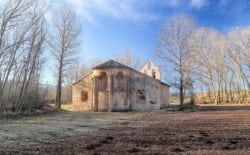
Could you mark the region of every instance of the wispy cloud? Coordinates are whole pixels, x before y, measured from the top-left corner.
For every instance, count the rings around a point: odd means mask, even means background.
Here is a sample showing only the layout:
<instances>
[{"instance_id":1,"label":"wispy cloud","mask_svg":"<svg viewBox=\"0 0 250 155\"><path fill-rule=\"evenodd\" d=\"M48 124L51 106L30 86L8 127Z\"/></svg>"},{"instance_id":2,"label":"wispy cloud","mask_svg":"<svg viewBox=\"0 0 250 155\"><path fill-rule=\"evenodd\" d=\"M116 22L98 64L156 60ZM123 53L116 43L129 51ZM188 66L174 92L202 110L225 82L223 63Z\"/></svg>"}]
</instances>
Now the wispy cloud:
<instances>
[{"instance_id":1,"label":"wispy cloud","mask_svg":"<svg viewBox=\"0 0 250 155\"><path fill-rule=\"evenodd\" d=\"M191 0L190 5L190 6L195 8L200 9L207 4L207 0Z\"/></svg>"},{"instance_id":2,"label":"wispy cloud","mask_svg":"<svg viewBox=\"0 0 250 155\"><path fill-rule=\"evenodd\" d=\"M167 0L169 1L165 1L165 5L166 4L170 6L179 6L180 4L180 0Z\"/></svg>"},{"instance_id":3,"label":"wispy cloud","mask_svg":"<svg viewBox=\"0 0 250 155\"><path fill-rule=\"evenodd\" d=\"M220 5L224 6L228 4L230 0L221 0L219 1L219 5Z\"/></svg>"},{"instance_id":4,"label":"wispy cloud","mask_svg":"<svg viewBox=\"0 0 250 155\"><path fill-rule=\"evenodd\" d=\"M64 0L75 9L77 13L81 15L89 21L92 22L99 16L110 16L114 18L121 19L129 19L137 21L140 20L155 20L157 17L150 13L142 10L140 8L140 4L141 2L137 0L87 0Z\"/></svg>"},{"instance_id":5,"label":"wispy cloud","mask_svg":"<svg viewBox=\"0 0 250 155\"><path fill-rule=\"evenodd\" d=\"M101 16L108 16L117 19L126 19L136 21L150 21L158 19L160 15L155 11L153 7L156 6L167 9L171 8L174 9L182 8L183 7L191 9L201 9L208 4L212 0L51 0L60 3L64 3L71 6L80 15L88 21L93 23ZM222 1L227 1L225 0L219 0Z\"/></svg>"},{"instance_id":6,"label":"wispy cloud","mask_svg":"<svg viewBox=\"0 0 250 155\"><path fill-rule=\"evenodd\" d=\"M114 18L121 19L128 19L136 21L150 21L158 19L160 17L155 13L156 12L149 9L153 7L154 6L173 7L174 8L178 7L182 5L183 5L183 0L129 0L64 0L67 4L71 5L76 11L86 19L91 22L94 22L97 17L102 16L110 16ZM203 1L205 0L187 0L191 3L189 7L193 7L200 8L203 6Z\"/></svg>"}]
</instances>

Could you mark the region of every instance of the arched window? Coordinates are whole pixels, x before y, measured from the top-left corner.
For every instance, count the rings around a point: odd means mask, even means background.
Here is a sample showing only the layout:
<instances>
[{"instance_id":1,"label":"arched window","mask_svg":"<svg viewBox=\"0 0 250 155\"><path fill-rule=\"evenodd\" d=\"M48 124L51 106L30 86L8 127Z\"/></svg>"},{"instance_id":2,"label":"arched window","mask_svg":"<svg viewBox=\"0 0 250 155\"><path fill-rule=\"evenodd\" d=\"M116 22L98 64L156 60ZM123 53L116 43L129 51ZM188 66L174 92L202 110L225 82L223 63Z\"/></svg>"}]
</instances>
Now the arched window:
<instances>
[{"instance_id":1,"label":"arched window","mask_svg":"<svg viewBox=\"0 0 250 155\"><path fill-rule=\"evenodd\" d=\"M137 90L137 101L139 102L147 100L146 99L146 94L144 89L141 89Z\"/></svg>"},{"instance_id":2,"label":"arched window","mask_svg":"<svg viewBox=\"0 0 250 155\"><path fill-rule=\"evenodd\" d=\"M99 88L102 90L106 90L107 88L108 78L106 73L104 72L101 73L99 79L100 77L100 83Z\"/></svg>"},{"instance_id":3,"label":"arched window","mask_svg":"<svg viewBox=\"0 0 250 155\"><path fill-rule=\"evenodd\" d=\"M88 92L86 91L82 91L81 94L81 101L83 102L88 100Z\"/></svg>"},{"instance_id":4,"label":"arched window","mask_svg":"<svg viewBox=\"0 0 250 155\"><path fill-rule=\"evenodd\" d=\"M156 78L156 73L154 69L152 71L152 77L155 78Z\"/></svg>"},{"instance_id":5,"label":"arched window","mask_svg":"<svg viewBox=\"0 0 250 155\"><path fill-rule=\"evenodd\" d=\"M116 76L116 88L119 89L123 89L124 87L124 77L123 73L119 72Z\"/></svg>"}]
</instances>

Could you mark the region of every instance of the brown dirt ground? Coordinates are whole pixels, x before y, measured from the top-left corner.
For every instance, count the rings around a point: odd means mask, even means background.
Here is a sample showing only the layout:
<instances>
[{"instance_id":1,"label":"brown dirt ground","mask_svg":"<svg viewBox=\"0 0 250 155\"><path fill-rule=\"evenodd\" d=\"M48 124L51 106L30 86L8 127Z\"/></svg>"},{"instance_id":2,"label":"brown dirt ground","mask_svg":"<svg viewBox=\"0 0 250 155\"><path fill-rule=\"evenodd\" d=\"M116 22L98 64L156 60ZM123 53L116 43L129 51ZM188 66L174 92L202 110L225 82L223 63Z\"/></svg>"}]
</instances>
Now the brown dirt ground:
<instances>
[{"instance_id":1,"label":"brown dirt ground","mask_svg":"<svg viewBox=\"0 0 250 155\"><path fill-rule=\"evenodd\" d=\"M235 111L214 111L192 112L183 113L183 112L150 113L127 121L113 124L113 127L101 129L97 131L89 133L80 133L74 136L68 137L63 140L46 142L25 148L0 151L0 154L129 154L133 153L138 154L216 154L250 154L250 110L237 110Z\"/></svg>"}]
</instances>

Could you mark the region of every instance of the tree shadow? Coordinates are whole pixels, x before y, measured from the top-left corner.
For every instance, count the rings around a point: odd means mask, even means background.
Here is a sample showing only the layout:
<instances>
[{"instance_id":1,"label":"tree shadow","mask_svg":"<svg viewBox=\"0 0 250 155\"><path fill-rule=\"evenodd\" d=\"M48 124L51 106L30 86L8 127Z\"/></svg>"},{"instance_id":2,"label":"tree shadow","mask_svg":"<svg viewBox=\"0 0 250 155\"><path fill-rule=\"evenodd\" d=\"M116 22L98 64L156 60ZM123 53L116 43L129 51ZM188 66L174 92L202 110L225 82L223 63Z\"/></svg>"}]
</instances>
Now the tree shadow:
<instances>
[{"instance_id":1,"label":"tree shadow","mask_svg":"<svg viewBox=\"0 0 250 155\"><path fill-rule=\"evenodd\" d=\"M250 110L250 105L197 105L199 110L202 111L229 111L244 110Z\"/></svg>"}]
</instances>

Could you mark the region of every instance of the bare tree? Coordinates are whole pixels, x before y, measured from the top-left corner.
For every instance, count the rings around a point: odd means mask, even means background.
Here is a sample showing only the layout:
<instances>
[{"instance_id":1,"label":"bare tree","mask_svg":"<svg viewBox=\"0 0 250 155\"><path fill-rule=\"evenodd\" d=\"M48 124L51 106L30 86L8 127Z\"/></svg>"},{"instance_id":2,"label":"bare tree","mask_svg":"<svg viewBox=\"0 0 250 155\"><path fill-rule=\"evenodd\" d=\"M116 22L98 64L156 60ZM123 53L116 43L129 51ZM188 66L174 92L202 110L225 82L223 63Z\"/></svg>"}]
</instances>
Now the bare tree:
<instances>
[{"instance_id":1,"label":"bare tree","mask_svg":"<svg viewBox=\"0 0 250 155\"><path fill-rule=\"evenodd\" d=\"M63 95L62 100L63 98L63 101L67 103L71 103L72 101L72 83L80 79L81 77L86 75L91 69L91 68L84 64L83 65L76 67L73 69L69 70L65 72L65 83L62 89Z\"/></svg>"},{"instance_id":2,"label":"bare tree","mask_svg":"<svg viewBox=\"0 0 250 155\"><path fill-rule=\"evenodd\" d=\"M51 50L55 58L57 67L57 85L56 102L56 106L57 108L61 108L61 102L62 86L63 80L65 76L65 72L69 69L72 69L72 64L76 63L77 57L77 49L80 43L79 41L79 37L81 30L81 25L79 21L77 19L75 12L71 10L64 7L60 9L58 14L54 17L53 29L52 33L56 35L50 35L50 39L48 42L51 48Z\"/></svg>"},{"instance_id":3,"label":"bare tree","mask_svg":"<svg viewBox=\"0 0 250 155\"><path fill-rule=\"evenodd\" d=\"M194 69L196 75L200 77L201 77L202 81L200 81L204 83L210 88L208 89L213 90L213 94L214 102L217 104L219 101L220 96L219 96L222 89L224 80L226 80L227 71L226 54L226 49L224 36L217 32L217 31L210 29L202 28L198 28L195 32L193 36L190 40L191 44L191 49L194 54L193 55L194 61L196 65Z\"/></svg>"},{"instance_id":4,"label":"bare tree","mask_svg":"<svg viewBox=\"0 0 250 155\"><path fill-rule=\"evenodd\" d=\"M239 103L244 100L248 103L248 99L250 86L249 76L250 78L250 56L249 52L250 48L250 28L249 26L247 27L240 27L233 29L230 33L229 31L227 39L228 41L228 54L231 59L231 67L233 70L235 74L236 79L234 80L234 84L238 85L238 93ZM241 93L244 92L244 94Z\"/></svg>"},{"instance_id":5,"label":"bare tree","mask_svg":"<svg viewBox=\"0 0 250 155\"><path fill-rule=\"evenodd\" d=\"M243 77L246 81L249 89L250 87L250 83L249 79L250 73L250 52L249 54L250 46L250 27L244 27L240 28L237 28L232 31L228 34L228 40L230 45L229 50L229 54L231 58L237 67L238 70L242 77L242 79Z\"/></svg>"},{"instance_id":6,"label":"bare tree","mask_svg":"<svg viewBox=\"0 0 250 155\"><path fill-rule=\"evenodd\" d=\"M90 72L92 67L96 66L96 65L101 63L104 61L97 59L90 59L85 61L89 62L88 63L84 63L80 65L78 64L72 69L65 71L65 74L64 83L62 87L62 102L67 103L71 103L72 101L72 83L73 83Z\"/></svg>"},{"instance_id":7,"label":"bare tree","mask_svg":"<svg viewBox=\"0 0 250 155\"><path fill-rule=\"evenodd\" d=\"M155 53L165 64L170 69L169 72L171 72L173 79L173 85L177 88L179 89L180 97L180 108L182 109L184 101L185 93L185 89L187 86L187 84L190 85L190 81L192 81L190 75L190 64L191 52L190 52L188 44L188 40L192 35L196 26L196 25L192 17L189 16L184 14L178 14L174 16L169 20L167 20L162 29L160 34L159 41L159 49L158 47Z\"/></svg>"},{"instance_id":8,"label":"bare tree","mask_svg":"<svg viewBox=\"0 0 250 155\"><path fill-rule=\"evenodd\" d=\"M2 7L2 11L0 13L1 22L0 23L0 110L1 110L7 107L12 107L14 111L19 111L23 109L27 110L31 108L34 104L38 103L39 79L42 63L42 57L44 42L46 36L46 32L44 26L44 10L41 6L43 4L36 0L35 1L27 0L10 0ZM31 97L35 97L32 100Z\"/></svg>"},{"instance_id":9,"label":"bare tree","mask_svg":"<svg viewBox=\"0 0 250 155\"><path fill-rule=\"evenodd\" d=\"M115 60L128 66L132 68L137 69L138 69L139 71L140 67L142 67L142 59L138 56L134 55L136 54L130 53L132 52L128 50L122 53L123 54L115 55L114 58Z\"/></svg>"},{"instance_id":10,"label":"bare tree","mask_svg":"<svg viewBox=\"0 0 250 155\"><path fill-rule=\"evenodd\" d=\"M223 102L248 102L248 93L247 89L249 89L249 68L250 64L249 53L250 34L249 28L245 27L240 27L242 28L237 28L226 35L220 33L215 30L207 28L200 28L196 30L193 36L190 40L190 48L193 53L193 60L196 65L194 69L195 75L199 77L198 80L204 90L212 95L213 102L217 104Z\"/></svg>"}]
</instances>

